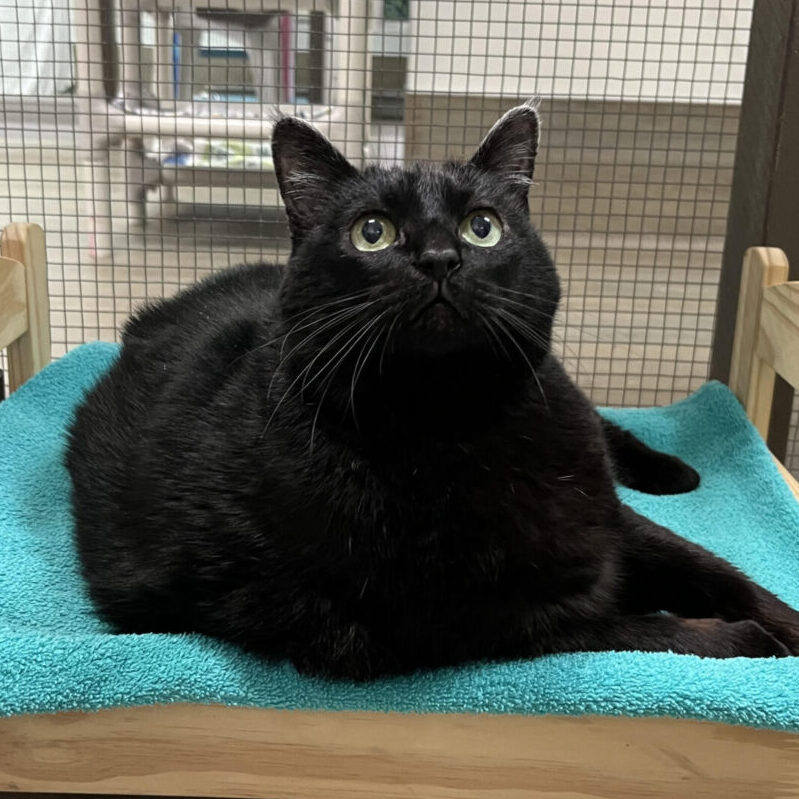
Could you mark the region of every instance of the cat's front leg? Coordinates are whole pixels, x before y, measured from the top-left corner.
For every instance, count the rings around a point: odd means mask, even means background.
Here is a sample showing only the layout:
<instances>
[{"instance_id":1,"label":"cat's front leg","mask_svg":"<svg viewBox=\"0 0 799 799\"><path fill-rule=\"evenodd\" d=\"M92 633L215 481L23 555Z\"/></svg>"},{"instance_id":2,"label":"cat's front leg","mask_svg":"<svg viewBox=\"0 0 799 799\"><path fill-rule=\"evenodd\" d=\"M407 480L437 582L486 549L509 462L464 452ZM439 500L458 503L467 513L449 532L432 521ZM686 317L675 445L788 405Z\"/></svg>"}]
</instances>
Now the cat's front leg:
<instances>
[{"instance_id":1,"label":"cat's front leg","mask_svg":"<svg viewBox=\"0 0 799 799\"><path fill-rule=\"evenodd\" d=\"M335 609L330 602L317 603L314 613L299 620L291 636L291 642L286 651L287 657L300 672L319 677L357 681L366 681L397 670L397 665L365 624L345 613Z\"/></svg>"},{"instance_id":2,"label":"cat's front leg","mask_svg":"<svg viewBox=\"0 0 799 799\"><path fill-rule=\"evenodd\" d=\"M620 525L622 536L622 569L621 608L623 613L647 613L665 610L683 617L698 618L714 617L730 622L753 620L783 643L794 655L799 655L799 613L776 596L752 581L732 565L701 547L681 538L669 530L636 513L622 505Z\"/></svg>"},{"instance_id":3,"label":"cat's front leg","mask_svg":"<svg viewBox=\"0 0 799 799\"><path fill-rule=\"evenodd\" d=\"M328 632L324 638L309 645L293 645L289 652L289 658L298 671L305 674L327 678L357 681L366 681L374 678L383 672L382 659L377 656L370 644L368 633L355 623Z\"/></svg>"},{"instance_id":4,"label":"cat's front leg","mask_svg":"<svg viewBox=\"0 0 799 799\"><path fill-rule=\"evenodd\" d=\"M783 657L791 654L784 645L754 621L727 622L716 618L687 619L667 614L625 615L597 619L592 622L566 628L561 634L551 639L549 652L554 653L585 651L625 651L670 652L722 659L736 657Z\"/></svg>"}]
</instances>

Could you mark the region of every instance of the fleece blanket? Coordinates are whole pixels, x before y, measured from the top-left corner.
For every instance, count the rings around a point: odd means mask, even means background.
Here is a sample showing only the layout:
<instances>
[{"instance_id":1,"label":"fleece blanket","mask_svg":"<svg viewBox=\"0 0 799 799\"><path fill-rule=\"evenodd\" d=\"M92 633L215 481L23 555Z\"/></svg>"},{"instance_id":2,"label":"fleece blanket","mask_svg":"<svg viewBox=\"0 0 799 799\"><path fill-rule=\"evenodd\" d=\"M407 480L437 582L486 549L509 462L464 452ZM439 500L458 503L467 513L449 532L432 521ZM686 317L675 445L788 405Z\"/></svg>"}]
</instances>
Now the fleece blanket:
<instances>
[{"instance_id":1,"label":"fleece blanket","mask_svg":"<svg viewBox=\"0 0 799 799\"><path fill-rule=\"evenodd\" d=\"M181 702L212 703L291 709L653 716L672 716L799 731L799 658L714 660L663 653L624 652L558 655L523 661L470 665L358 685L300 677L289 664L267 664L230 646L199 635L114 635L94 614L82 582L72 540L68 476L63 464L66 424L85 390L108 368L118 352L116 345L98 343L81 346L41 372L0 405L0 716L68 710ZM778 474L767 451L731 393L721 384L711 382L687 399L665 408L602 411L655 447L681 456L701 472L703 485L693 494L656 498L620 488L623 499L643 513L730 560L789 603L799 608L799 506Z\"/></svg>"}]
</instances>

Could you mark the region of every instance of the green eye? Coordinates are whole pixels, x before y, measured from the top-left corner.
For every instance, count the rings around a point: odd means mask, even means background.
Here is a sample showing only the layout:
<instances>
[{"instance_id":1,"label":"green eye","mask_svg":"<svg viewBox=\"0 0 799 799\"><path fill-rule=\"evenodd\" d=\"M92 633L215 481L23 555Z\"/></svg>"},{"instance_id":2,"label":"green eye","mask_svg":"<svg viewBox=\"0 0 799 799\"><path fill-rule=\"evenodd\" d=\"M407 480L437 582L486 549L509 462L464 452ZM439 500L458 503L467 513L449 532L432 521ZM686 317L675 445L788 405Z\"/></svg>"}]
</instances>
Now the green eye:
<instances>
[{"instance_id":1,"label":"green eye","mask_svg":"<svg viewBox=\"0 0 799 799\"><path fill-rule=\"evenodd\" d=\"M358 250L366 252L371 252L384 249L394 243L396 239L396 230L392 222L384 216L377 214L367 214L357 220L351 230L351 241Z\"/></svg>"},{"instance_id":2,"label":"green eye","mask_svg":"<svg viewBox=\"0 0 799 799\"><path fill-rule=\"evenodd\" d=\"M483 209L469 213L460 224L459 229L461 237L470 244L482 247L492 247L500 241L502 234L502 226L497 216L489 210Z\"/></svg>"}]
</instances>

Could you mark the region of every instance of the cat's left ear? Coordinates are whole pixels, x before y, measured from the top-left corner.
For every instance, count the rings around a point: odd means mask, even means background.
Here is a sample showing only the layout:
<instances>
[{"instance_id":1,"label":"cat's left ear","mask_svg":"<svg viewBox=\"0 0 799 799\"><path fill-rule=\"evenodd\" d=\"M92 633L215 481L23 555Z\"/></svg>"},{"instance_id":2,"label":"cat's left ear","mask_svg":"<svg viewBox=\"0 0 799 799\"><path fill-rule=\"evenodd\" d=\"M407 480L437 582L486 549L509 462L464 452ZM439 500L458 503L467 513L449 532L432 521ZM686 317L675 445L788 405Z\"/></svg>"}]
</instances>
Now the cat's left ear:
<instances>
[{"instance_id":1,"label":"cat's left ear","mask_svg":"<svg viewBox=\"0 0 799 799\"><path fill-rule=\"evenodd\" d=\"M323 209L328 207L335 196L342 181L359 174L353 165L318 131L303 121L290 117L282 117L274 126L272 137L272 155L280 191L288 214L292 237L299 238L317 223Z\"/></svg>"},{"instance_id":2,"label":"cat's left ear","mask_svg":"<svg viewBox=\"0 0 799 799\"><path fill-rule=\"evenodd\" d=\"M507 111L491 129L480 144L470 163L482 170L494 173L506 178L523 192L525 199L533 176L540 134L540 120L537 100L532 100Z\"/></svg>"}]
</instances>

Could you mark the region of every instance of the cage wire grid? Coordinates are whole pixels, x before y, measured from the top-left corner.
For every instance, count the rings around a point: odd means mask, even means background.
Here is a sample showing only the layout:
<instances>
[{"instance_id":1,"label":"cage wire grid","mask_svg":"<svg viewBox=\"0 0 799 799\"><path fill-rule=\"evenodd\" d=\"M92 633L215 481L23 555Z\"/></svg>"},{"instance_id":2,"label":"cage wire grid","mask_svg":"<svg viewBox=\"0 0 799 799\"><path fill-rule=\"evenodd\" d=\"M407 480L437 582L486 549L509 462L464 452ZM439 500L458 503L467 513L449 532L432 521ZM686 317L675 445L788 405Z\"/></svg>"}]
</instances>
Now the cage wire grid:
<instances>
[{"instance_id":1,"label":"cage wire grid","mask_svg":"<svg viewBox=\"0 0 799 799\"><path fill-rule=\"evenodd\" d=\"M3 134L0 150L0 219L38 221L47 232L53 356L91 339L114 340L131 310L147 299L165 296L218 269L247 260L284 261L290 249L269 151L268 121L273 108L306 116L352 159L394 163L468 156L502 111L533 94L541 95L542 141L531 198L531 217L552 251L563 281L564 299L557 321L556 346L571 374L599 405L652 405L678 400L706 381L731 182L753 0L628 0L407 2L402 0L85 0L0 0ZM787 466L799 474L799 403L795 408Z\"/></svg>"}]
</instances>

